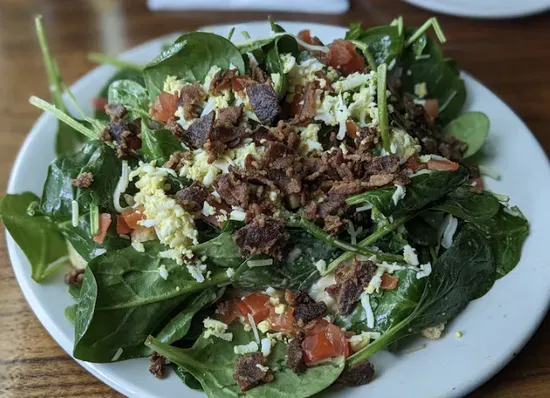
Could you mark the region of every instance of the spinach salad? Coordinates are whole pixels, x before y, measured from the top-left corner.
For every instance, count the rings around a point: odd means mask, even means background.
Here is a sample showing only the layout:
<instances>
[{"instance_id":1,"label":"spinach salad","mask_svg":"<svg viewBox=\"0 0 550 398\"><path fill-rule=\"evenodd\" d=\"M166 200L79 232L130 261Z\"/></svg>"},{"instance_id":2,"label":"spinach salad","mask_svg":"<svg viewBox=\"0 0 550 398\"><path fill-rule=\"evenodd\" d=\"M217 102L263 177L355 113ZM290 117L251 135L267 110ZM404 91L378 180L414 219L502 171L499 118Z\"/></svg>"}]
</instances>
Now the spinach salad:
<instances>
[{"instance_id":1,"label":"spinach salad","mask_svg":"<svg viewBox=\"0 0 550 398\"><path fill-rule=\"evenodd\" d=\"M309 397L335 384L357 386L370 382L375 372L371 357L380 350L401 348L409 335L439 338L447 323L517 265L529 225L518 208L509 206L507 197L484 190L476 155L489 134L489 119L481 112L461 113L467 93L455 61L444 56L440 46L446 38L433 17L419 28L405 27L401 17L386 25L367 29L352 23L344 38L324 44L307 29L294 36L270 20L272 35L233 43L230 38L204 32L185 33L144 67L95 54L94 59L120 67L97 95L93 118L83 113L61 77L37 16L36 27L45 62L54 105L33 96L30 102L60 119L55 147L58 157L51 163L41 197L29 192L5 195L0 202L0 214L7 229L28 257L36 283L44 283L58 268L69 266L65 279L75 303L64 311L75 327L73 357L90 362L111 362L149 356L152 374L162 379L167 366L190 388L203 391L210 397ZM65 92L80 114L70 115L61 97Z\"/></svg>"}]
</instances>

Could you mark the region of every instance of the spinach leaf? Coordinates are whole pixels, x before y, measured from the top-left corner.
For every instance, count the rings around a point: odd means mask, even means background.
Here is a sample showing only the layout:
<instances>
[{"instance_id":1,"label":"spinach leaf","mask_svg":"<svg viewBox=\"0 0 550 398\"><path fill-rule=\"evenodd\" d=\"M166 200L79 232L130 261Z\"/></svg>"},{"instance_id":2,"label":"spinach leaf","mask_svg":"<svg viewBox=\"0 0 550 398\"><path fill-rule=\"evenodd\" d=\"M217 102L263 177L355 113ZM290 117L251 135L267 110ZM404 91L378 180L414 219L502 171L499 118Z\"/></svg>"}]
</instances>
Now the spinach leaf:
<instances>
[{"instance_id":1,"label":"spinach leaf","mask_svg":"<svg viewBox=\"0 0 550 398\"><path fill-rule=\"evenodd\" d=\"M46 217L41 215L30 216L27 211L30 205L39 200L36 195L30 192L19 194L8 194L0 199L0 216L7 230L26 256L31 266L31 276L34 281L41 283L54 273L59 267L68 261L68 255L67 246L65 241L54 223Z\"/></svg>"},{"instance_id":2,"label":"spinach leaf","mask_svg":"<svg viewBox=\"0 0 550 398\"><path fill-rule=\"evenodd\" d=\"M435 171L428 173L420 174L411 178L411 182L406 187L406 194L404 198L395 204L392 198L396 188L383 188L370 191L349 197L346 201L348 205L355 205L365 202L370 203L378 209L387 217L391 216L395 217L414 212L439 199L455 189L466 181L468 177L468 171L462 167L455 171Z\"/></svg>"},{"instance_id":3,"label":"spinach leaf","mask_svg":"<svg viewBox=\"0 0 550 398\"><path fill-rule=\"evenodd\" d=\"M74 305L67 306L64 311L64 315L67 320L73 324L75 323L76 315L76 304L72 304Z\"/></svg>"},{"instance_id":4,"label":"spinach leaf","mask_svg":"<svg viewBox=\"0 0 550 398\"><path fill-rule=\"evenodd\" d=\"M181 304L188 295L230 281L225 272L214 273L211 278L199 283L190 275L186 268L169 259L161 258L159 254L165 248L157 242L145 243L145 252L138 252L131 247L116 251L111 251L93 259L86 268L80 296L78 300L75 330L75 345L73 354L76 358L92 362L110 362L119 349L123 350L118 360L143 355L145 349L143 343L148 335L154 333L165 317ZM161 277L158 270L161 265L165 266L168 272L167 281Z\"/></svg>"},{"instance_id":5,"label":"spinach leaf","mask_svg":"<svg viewBox=\"0 0 550 398\"><path fill-rule=\"evenodd\" d=\"M276 89L279 99L281 99L286 93L288 89L288 78L284 73L284 67L280 56L285 53L290 53L296 57L299 55L298 45L296 39L290 35L283 35L275 38L272 44L271 44L263 48L266 53L266 69L271 74L278 74L280 79Z\"/></svg>"},{"instance_id":6,"label":"spinach leaf","mask_svg":"<svg viewBox=\"0 0 550 398\"><path fill-rule=\"evenodd\" d=\"M438 229L434 228L430 225L420 216L414 218L406 223L405 226L409 239L414 243L422 246L433 247L437 246L439 242Z\"/></svg>"},{"instance_id":7,"label":"spinach leaf","mask_svg":"<svg viewBox=\"0 0 550 398\"><path fill-rule=\"evenodd\" d=\"M90 218L88 214L80 215L77 227L72 226L72 221L65 221L58 224L59 230L67 240L71 243L74 248L87 263L105 251L114 251L128 247L130 244L130 240L121 238L116 231L116 222L111 223L107 231L104 241L100 244L94 241L90 231Z\"/></svg>"},{"instance_id":8,"label":"spinach leaf","mask_svg":"<svg viewBox=\"0 0 550 398\"><path fill-rule=\"evenodd\" d=\"M438 121L444 125L457 117L460 113L466 99L466 91L464 81L455 73L456 69L454 68L445 61L440 45L431 38L427 38L426 45L420 57L414 50L405 52L401 64L402 69L405 71L401 77L403 82L405 91L411 94L415 94L415 85L425 83L428 91L428 98L438 99L439 109Z\"/></svg>"},{"instance_id":9,"label":"spinach leaf","mask_svg":"<svg viewBox=\"0 0 550 398\"><path fill-rule=\"evenodd\" d=\"M191 297L183 303L183 307L182 311L168 322L156 336L157 339L162 342L167 344L171 344L185 337L189 330L194 316L203 308L213 304L219 300L224 293L225 289L210 288L200 292L196 297Z\"/></svg>"},{"instance_id":10,"label":"spinach leaf","mask_svg":"<svg viewBox=\"0 0 550 398\"><path fill-rule=\"evenodd\" d=\"M288 231L290 235L289 242L285 249L286 257L281 261L275 261L273 265L266 267L252 268L243 273L239 279L235 282L235 286L239 288L250 289L264 289L270 286L279 289L306 290L319 279L320 275L316 265L318 261L322 260L327 263L335 259L342 251L321 241L302 231L292 229Z\"/></svg>"},{"instance_id":11,"label":"spinach leaf","mask_svg":"<svg viewBox=\"0 0 550 398\"><path fill-rule=\"evenodd\" d=\"M286 346L282 343L278 342L267 359L266 364L274 374L274 381L255 387L243 394L234 378L234 364L238 356L233 350L233 346L246 344L254 340L253 332L244 332L242 325L236 324L229 327L228 331L234 334L231 342L215 338L205 338L203 334L191 349L182 349L164 344L151 336L146 340L146 345L177 365L183 368L198 380L208 397L233 397L237 396L271 398L296 398L309 397L329 387L339 376L344 369L345 361L343 357L336 358L320 365L310 368L302 374L298 375L285 366Z\"/></svg>"},{"instance_id":12,"label":"spinach leaf","mask_svg":"<svg viewBox=\"0 0 550 398\"><path fill-rule=\"evenodd\" d=\"M489 192L479 192L466 184L459 187L455 190L449 193L440 201L431 206L432 210L445 212L469 222L478 222L490 219L499 211L500 204L497 198Z\"/></svg>"},{"instance_id":13,"label":"spinach leaf","mask_svg":"<svg viewBox=\"0 0 550 398\"><path fill-rule=\"evenodd\" d=\"M141 128L141 133L142 143L141 154L146 162L150 162L156 160L158 165L162 165L168 161L171 155L175 152L183 150L181 143L170 131L164 129L154 130L150 129L145 121L142 121Z\"/></svg>"},{"instance_id":14,"label":"spinach leaf","mask_svg":"<svg viewBox=\"0 0 550 398\"><path fill-rule=\"evenodd\" d=\"M154 100L163 89L165 79L169 74L190 82L202 82L208 73L212 66L219 66L222 70L229 69L232 64L241 74L245 74L245 64L240 52L229 40L215 34L203 32L191 32L180 36L171 47L164 51L144 68L144 76L147 89L151 100Z\"/></svg>"},{"instance_id":15,"label":"spinach leaf","mask_svg":"<svg viewBox=\"0 0 550 398\"><path fill-rule=\"evenodd\" d=\"M468 112L459 116L446 125L443 130L443 136L452 136L469 145L466 151L463 155L463 158L467 158L473 155L480 150L488 137L490 126L490 120L483 112Z\"/></svg>"},{"instance_id":16,"label":"spinach leaf","mask_svg":"<svg viewBox=\"0 0 550 398\"><path fill-rule=\"evenodd\" d=\"M150 117L148 107L149 109L149 99L146 89L138 82L130 80L119 80L112 82L108 89L108 102L114 104L116 103L121 104L129 111L131 120L139 118L149 119Z\"/></svg>"},{"instance_id":17,"label":"spinach leaf","mask_svg":"<svg viewBox=\"0 0 550 398\"><path fill-rule=\"evenodd\" d=\"M529 234L529 226L527 221L517 207L512 207L510 210L502 206L499 210L491 219L474 224L484 233L488 240L493 253L496 259L498 278L503 277L516 267L520 259L522 247L525 240Z\"/></svg>"},{"instance_id":18,"label":"spinach leaf","mask_svg":"<svg viewBox=\"0 0 550 398\"><path fill-rule=\"evenodd\" d=\"M245 259L241 257L239 248L233 239L231 232L223 232L215 238L203 243L191 247L191 249L196 256L200 258L205 255L208 259L207 261L224 268L235 268L242 264Z\"/></svg>"},{"instance_id":19,"label":"spinach leaf","mask_svg":"<svg viewBox=\"0 0 550 398\"><path fill-rule=\"evenodd\" d=\"M135 82L143 86L145 85L143 77L143 72L135 69L129 68L122 68L117 71L107 82L102 88L98 94L97 98L107 99L109 87L113 82L121 80L130 80ZM110 119L103 109L94 109L94 118L105 121L110 121Z\"/></svg>"},{"instance_id":20,"label":"spinach leaf","mask_svg":"<svg viewBox=\"0 0 550 398\"><path fill-rule=\"evenodd\" d=\"M369 299L374 315L375 321L373 329L367 327L367 317L366 312L362 305L358 303L352 313L346 316L338 316L335 322L338 326L354 332L358 334L364 331L377 332L384 334L414 312L423 294L427 278L417 279L415 270L406 269L395 272L394 276L400 280L397 288L393 290L381 290L380 292L371 294Z\"/></svg>"},{"instance_id":21,"label":"spinach leaf","mask_svg":"<svg viewBox=\"0 0 550 398\"><path fill-rule=\"evenodd\" d=\"M375 27L366 30L362 30L360 22L355 24L351 24L349 29L345 36L345 40L350 40L359 41L367 45L369 51L373 56L377 65L388 64L399 56L403 48L404 41L404 37L397 26L388 25Z\"/></svg>"},{"instance_id":22,"label":"spinach leaf","mask_svg":"<svg viewBox=\"0 0 550 398\"><path fill-rule=\"evenodd\" d=\"M425 287L417 306L409 315L386 331L381 337L358 352L348 359L349 364L354 364L369 358L373 354L399 339L415 334L428 327L434 326L454 318L458 314L467 306L469 302L482 296L491 288L496 278L496 264L487 240L479 230L470 224L466 224L456 237L452 245L437 261L433 267L433 271L427 279Z\"/></svg>"},{"instance_id":23,"label":"spinach leaf","mask_svg":"<svg viewBox=\"0 0 550 398\"><path fill-rule=\"evenodd\" d=\"M204 391L203 390L199 381L193 376L183 368L179 366L174 366L174 370L176 374L182 381L186 386L194 390L200 391Z\"/></svg>"},{"instance_id":24,"label":"spinach leaf","mask_svg":"<svg viewBox=\"0 0 550 398\"><path fill-rule=\"evenodd\" d=\"M57 158L50 164L41 202L41 209L44 214L58 221L71 220L72 212L72 200L76 200L79 205L80 213L88 212L90 203L95 203L103 210L114 213L115 211L112 196L121 173L121 162L116 153L112 148L102 141L90 141L85 144L79 152L71 155L64 155ZM71 184L71 180L84 172L92 172L94 180L90 188L78 189Z\"/></svg>"}]
</instances>

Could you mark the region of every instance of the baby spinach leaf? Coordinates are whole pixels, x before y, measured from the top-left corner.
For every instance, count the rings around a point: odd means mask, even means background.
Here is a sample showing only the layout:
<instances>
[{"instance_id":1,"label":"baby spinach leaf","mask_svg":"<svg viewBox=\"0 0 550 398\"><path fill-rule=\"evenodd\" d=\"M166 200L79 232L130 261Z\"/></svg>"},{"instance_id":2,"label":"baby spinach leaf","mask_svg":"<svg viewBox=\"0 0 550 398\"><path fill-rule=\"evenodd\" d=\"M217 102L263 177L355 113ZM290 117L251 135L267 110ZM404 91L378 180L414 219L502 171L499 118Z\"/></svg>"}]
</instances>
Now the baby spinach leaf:
<instances>
[{"instance_id":1,"label":"baby spinach leaf","mask_svg":"<svg viewBox=\"0 0 550 398\"><path fill-rule=\"evenodd\" d=\"M520 259L523 244L529 233L529 226L527 221L517 207L513 207L509 210L502 206L499 210L491 219L476 223L477 227L484 232L490 244L493 253L496 259L498 278L503 277L516 267Z\"/></svg>"},{"instance_id":2,"label":"baby spinach leaf","mask_svg":"<svg viewBox=\"0 0 550 398\"><path fill-rule=\"evenodd\" d=\"M283 35L275 38L275 40L271 44L264 47L264 51L266 54L266 69L271 74L279 74L280 82L276 88L279 99L281 99L286 93L288 89L288 78L284 73L284 68L280 56L285 53L290 53L296 57L299 55L298 45L296 39L290 35Z\"/></svg>"},{"instance_id":3,"label":"baby spinach leaf","mask_svg":"<svg viewBox=\"0 0 550 398\"><path fill-rule=\"evenodd\" d=\"M199 381L193 376L183 368L179 366L174 366L174 370L176 374L182 381L186 386L194 390L200 391L204 391L203 390Z\"/></svg>"},{"instance_id":4,"label":"baby spinach leaf","mask_svg":"<svg viewBox=\"0 0 550 398\"><path fill-rule=\"evenodd\" d=\"M370 191L349 197L346 201L349 205L359 204L365 202L370 203L378 209L387 217L391 216L396 217L405 214L412 213L439 199L455 189L466 181L468 177L468 171L462 167L455 171L435 171L428 173L420 174L411 178L411 182L406 187L406 193L404 198L395 204L392 198L396 188L383 188Z\"/></svg>"},{"instance_id":5,"label":"baby spinach leaf","mask_svg":"<svg viewBox=\"0 0 550 398\"><path fill-rule=\"evenodd\" d=\"M490 127L490 120L483 112L468 112L459 116L446 125L443 130L443 135L454 137L469 145L466 151L463 155L463 159L471 156L481 149L488 136Z\"/></svg>"},{"instance_id":6,"label":"baby spinach leaf","mask_svg":"<svg viewBox=\"0 0 550 398\"><path fill-rule=\"evenodd\" d=\"M67 320L73 324L75 323L76 315L76 304L72 304L74 305L67 306L64 311L64 315Z\"/></svg>"},{"instance_id":7,"label":"baby spinach leaf","mask_svg":"<svg viewBox=\"0 0 550 398\"><path fill-rule=\"evenodd\" d=\"M405 226L409 239L414 243L418 245L424 246L433 247L437 246L439 242L438 229L434 228L427 223L422 217L416 217L405 224Z\"/></svg>"},{"instance_id":8,"label":"baby spinach leaf","mask_svg":"<svg viewBox=\"0 0 550 398\"><path fill-rule=\"evenodd\" d=\"M154 100L163 89L165 79L169 74L190 82L202 82L208 73L212 66L219 66L222 70L229 69L231 65L237 68L241 74L245 74L245 64L240 52L230 41L221 36L212 33L200 32L191 32L180 36L171 47L164 51L144 68L144 76L147 89L151 100Z\"/></svg>"},{"instance_id":9,"label":"baby spinach leaf","mask_svg":"<svg viewBox=\"0 0 550 398\"><path fill-rule=\"evenodd\" d=\"M136 119L140 117L147 119L150 117L148 109L149 101L148 95L146 89L138 82L131 80L119 80L112 82L108 89L108 102L114 104L116 103L121 104L130 112L130 119Z\"/></svg>"},{"instance_id":10,"label":"baby spinach leaf","mask_svg":"<svg viewBox=\"0 0 550 398\"><path fill-rule=\"evenodd\" d=\"M487 220L493 217L499 210L500 204L497 198L489 192L480 192L465 184L450 192L440 201L431 206L432 210L445 212L469 222L477 222Z\"/></svg>"},{"instance_id":11,"label":"baby spinach leaf","mask_svg":"<svg viewBox=\"0 0 550 398\"><path fill-rule=\"evenodd\" d=\"M170 131L163 129L156 130L150 129L145 121L142 121L141 132L142 143L141 154L146 162L150 162L156 159L158 166L166 163L174 152L183 150L181 143Z\"/></svg>"},{"instance_id":12,"label":"baby spinach leaf","mask_svg":"<svg viewBox=\"0 0 550 398\"><path fill-rule=\"evenodd\" d=\"M25 192L21 194L8 194L0 199L0 216L7 230L26 256L31 266L31 275L34 281L42 283L62 265L68 261L68 253L65 241L54 223L46 217L41 215L29 216L27 210L32 203L40 199L32 192Z\"/></svg>"},{"instance_id":13,"label":"baby spinach leaf","mask_svg":"<svg viewBox=\"0 0 550 398\"><path fill-rule=\"evenodd\" d=\"M72 200L76 200L79 205L80 213L87 213L90 203L95 203L103 210L115 213L112 196L121 173L121 162L116 153L112 148L102 141L88 141L80 151L74 154L57 157L50 165L41 201L41 209L44 214L58 221L62 221L70 219L72 215ZM80 189L73 186L70 181L83 172L91 172L94 180L89 188Z\"/></svg>"},{"instance_id":14,"label":"baby spinach leaf","mask_svg":"<svg viewBox=\"0 0 550 398\"><path fill-rule=\"evenodd\" d=\"M143 86L145 85L143 77L143 72L135 69L127 68L122 68L117 71L107 82L102 88L98 94L96 98L100 98L107 99L108 95L109 86L114 82L120 80L130 80L135 82ZM109 121L110 119L103 109L94 109L94 118L105 121Z\"/></svg>"},{"instance_id":15,"label":"baby spinach leaf","mask_svg":"<svg viewBox=\"0 0 550 398\"><path fill-rule=\"evenodd\" d=\"M469 302L482 296L493 286L496 276L496 264L487 240L481 232L470 224L466 224L456 237L452 245L437 261L433 266L433 271L427 279L425 287L417 306L408 316L391 327L379 338L349 358L348 363L354 364L366 359L372 355L395 341L407 336L415 334L428 327L434 326L454 318L467 306Z\"/></svg>"},{"instance_id":16,"label":"baby spinach leaf","mask_svg":"<svg viewBox=\"0 0 550 398\"><path fill-rule=\"evenodd\" d=\"M200 258L205 255L208 259L207 261L224 268L235 268L242 264L245 259L241 257L239 248L233 239L231 232L223 232L215 238L206 242L191 247L191 249L196 256Z\"/></svg>"},{"instance_id":17,"label":"baby spinach leaf","mask_svg":"<svg viewBox=\"0 0 550 398\"><path fill-rule=\"evenodd\" d=\"M182 311L168 322L156 336L157 339L162 342L167 344L171 344L185 337L189 330L194 316L203 308L213 304L220 299L226 289L211 288L200 292L197 296L191 297L184 302Z\"/></svg>"},{"instance_id":18,"label":"baby spinach leaf","mask_svg":"<svg viewBox=\"0 0 550 398\"><path fill-rule=\"evenodd\" d=\"M344 369L345 361L343 357L336 358L315 367L310 368L302 374L297 374L285 367L286 346L282 343L278 342L267 359L266 364L272 371L274 375L274 381L252 388L245 393L241 392L239 387L233 376L235 371L234 364L238 356L233 350L233 346L246 344L254 340L253 332L245 332L241 324L234 324L227 330L234 334L231 342L215 338L204 338L203 334L190 349L182 349L164 344L151 336L146 340L146 345L177 365L183 368L198 380L208 397L220 398L242 396L246 397L279 398L296 398L309 397L327 388L336 380Z\"/></svg>"},{"instance_id":19,"label":"baby spinach leaf","mask_svg":"<svg viewBox=\"0 0 550 398\"><path fill-rule=\"evenodd\" d=\"M361 23L351 24L349 29L345 36L345 40L350 40L359 41L367 45L369 51L373 56L377 65L388 64L399 56L402 50L404 42L404 37L397 26L388 25L386 26L380 26L364 30L361 27Z\"/></svg>"},{"instance_id":20,"label":"baby spinach leaf","mask_svg":"<svg viewBox=\"0 0 550 398\"><path fill-rule=\"evenodd\" d=\"M109 227L106 235L104 241L100 244L94 241L90 231L90 219L89 214L84 214L79 217L78 224L75 228L71 220L62 222L58 224L59 230L63 235L72 245L77 252L82 256L84 260L88 262L105 251L114 251L128 247L130 244L130 240L121 238L116 231L116 222L112 222Z\"/></svg>"},{"instance_id":21,"label":"baby spinach leaf","mask_svg":"<svg viewBox=\"0 0 550 398\"><path fill-rule=\"evenodd\" d=\"M225 272L216 273L210 278L200 284L192 277L184 266L178 265L175 261L159 257L159 253L166 249L157 242L145 243L145 252L138 252L131 247L116 251L111 251L93 259L86 268L81 294L78 300L75 330L75 345L73 353L76 358L92 362L109 362L120 348L123 352L119 359L144 355L143 343L148 335L154 333L165 317L183 302L188 295L230 281ZM161 265L165 266L168 272L167 281L161 277L158 270Z\"/></svg>"}]
</instances>

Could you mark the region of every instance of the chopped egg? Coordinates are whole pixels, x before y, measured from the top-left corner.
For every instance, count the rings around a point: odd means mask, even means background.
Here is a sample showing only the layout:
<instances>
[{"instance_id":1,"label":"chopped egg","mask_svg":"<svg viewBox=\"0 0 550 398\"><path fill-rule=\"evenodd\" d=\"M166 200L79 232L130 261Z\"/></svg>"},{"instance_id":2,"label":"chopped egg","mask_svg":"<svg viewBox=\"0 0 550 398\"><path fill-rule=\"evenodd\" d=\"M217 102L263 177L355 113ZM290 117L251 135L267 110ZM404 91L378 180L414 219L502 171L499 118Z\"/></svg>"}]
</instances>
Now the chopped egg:
<instances>
[{"instance_id":1,"label":"chopped egg","mask_svg":"<svg viewBox=\"0 0 550 398\"><path fill-rule=\"evenodd\" d=\"M296 65L296 61L295 57L291 54L290 53L280 54L280 58L282 65L283 69L283 73L286 74L290 72Z\"/></svg>"},{"instance_id":2,"label":"chopped egg","mask_svg":"<svg viewBox=\"0 0 550 398\"><path fill-rule=\"evenodd\" d=\"M393 201L396 206L398 202L405 197L406 192L406 188L405 187L401 185L397 185L396 188L396 189L392 196L392 201Z\"/></svg>"},{"instance_id":3,"label":"chopped egg","mask_svg":"<svg viewBox=\"0 0 550 398\"><path fill-rule=\"evenodd\" d=\"M376 86L376 73L366 73L355 72L343 78L332 83L332 87L335 91L339 93L347 91L351 91L363 86Z\"/></svg>"},{"instance_id":4,"label":"chopped egg","mask_svg":"<svg viewBox=\"0 0 550 398\"><path fill-rule=\"evenodd\" d=\"M173 94L178 95L183 87L188 84L182 79L178 79L176 76L168 75L164 83L163 87L163 91L166 92Z\"/></svg>"},{"instance_id":5,"label":"chopped egg","mask_svg":"<svg viewBox=\"0 0 550 398\"><path fill-rule=\"evenodd\" d=\"M415 84L414 89L414 93L421 99L427 96L428 92L427 88L427 84L424 82L420 83Z\"/></svg>"},{"instance_id":6,"label":"chopped egg","mask_svg":"<svg viewBox=\"0 0 550 398\"><path fill-rule=\"evenodd\" d=\"M363 332L359 334L351 336L348 340L351 346L353 351L356 352L367 346L370 343L371 339L375 339L380 338L381 333L375 332Z\"/></svg>"},{"instance_id":7,"label":"chopped egg","mask_svg":"<svg viewBox=\"0 0 550 398\"><path fill-rule=\"evenodd\" d=\"M425 329L421 331L422 336L423 336L429 339L434 340L441 338L443 330L445 329L445 323L441 323L441 324L431 327Z\"/></svg>"},{"instance_id":8,"label":"chopped egg","mask_svg":"<svg viewBox=\"0 0 550 398\"><path fill-rule=\"evenodd\" d=\"M235 273L235 272L234 268L227 268L226 273L227 277L232 278L234 277Z\"/></svg>"},{"instance_id":9,"label":"chopped egg","mask_svg":"<svg viewBox=\"0 0 550 398\"><path fill-rule=\"evenodd\" d=\"M168 278L169 273L165 265L163 263L158 269L159 275L165 280L169 279Z\"/></svg>"},{"instance_id":10,"label":"chopped egg","mask_svg":"<svg viewBox=\"0 0 550 398\"><path fill-rule=\"evenodd\" d=\"M420 265L420 271L417 272L416 277L417 279L421 279L422 278L427 277L431 274L432 270L432 268L431 263L428 263Z\"/></svg>"},{"instance_id":11,"label":"chopped egg","mask_svg":"<svg viewBox=\"0 0 550 398\"><path fill-rule=\"evenodd\" d=\"M392 154L395 154L399 157L401 165L402 164L406 163L409 158L414 155L420 153L421 148L417 140L408 134L402 129L394 128L391 132L391 137L390 146Z\"/></svg>"},{"instance_id":12,"label":"chopped egg","mask_svg":"<svg viewBox=\"0 0 550 398\"><path fill-rule=\"evenodd\" d=\"M246 217L246 214L242 208L233 207L233 209L230 213L230 220L241 221L245 221Z\"/></svg>"},{"instance_id":13,"label":"chopped egg","mask_svg":"<svg viewBox=\"0 0 550 398\"><path fill-rule=\"evenodd\" d=\"M235 354L240 355L246 354L249 353L257 352L259 348L258 343L254 341L252 341L245 345L238 345L233 347L234 351Z\"/></svg>"},{"instance_id":14,"label":"chopped egg","mask_svg":"<svg viewBox=\"0 0 550 398\"><path fill-rule=\"evenodd\" d=\"M187 265L186 267L191 276L199 283L203 283L205 279L203 274L207 267L205 264L200 264L198 265Z\"/></svg>"},{"instance_id":15,"label":"chopped egg","mask_svg":"<svg viewBox=\"0 0 550 398\"><path fill-rule=\"evenodd\" d=\"M154 222L154 229L160 242L168 246L171 250L175 250L178 254L173 258L179 264L183 264L182 258L189 252L189 245L198 244L198 235L192 215L186 211L164 192L164 186L169 170L162 168L157 168L152 164L141 163L140 167L131 173L131 177L135 176L139 176L139 181L136 182L136 187L139 191L134 197L136 204L143 206L146 219L139 222L141 225L148 220Z\"/></svg>"},{"instance_id":16,"label":"chopped egg","mask_svg":"<svg viewBox=\"0 0 550 398\"><path fill-rule=\"evenodd\" d=\"M269 321L268 320L264 320L257 324L257 326L258 330L265 334L266 333L271 329L271 325Z\"/></svg>"},{"instance_id":17,"label":"chopped egg","mask_svg":"<svg viewBox=\"0 0 550 398\"><path fill-rule=\"evenodd\" d=\"M337 304L335 300L327 293L325 288L336 283L333 273L321 278L314 284L310 288L309 293L312 298L317 302L322 301L327 305L327 308L330 313L335 313L337 308Z\"/></svg>"},{"instance_id":18,"label":"chopped egg","mask_svg":"<svg viewBox=\"0 0 550 398\"><path fill-rule=\"evenodd\" d=\"M233 337L233 334L229 332L226 332L228 325L224 323L210 318L203 319L203 324L206 329L204 333L204 338L208 338L212 336L228 341L232 341Z\"/></svg>"},{"instance_id":19,"label":"chopped egg","mask_svg":"<svg viewBox=\"0 0 550 398\"><path fill-rule=\"evenodd\" d=\"M419 262L417 254L414 248L413 248L408 244L404 246L403 251L403 256L406 263L415 266L419 265Z\"/></svg>"},{"instance_id":20,"label":"chopped egg","mask_svg":"<svg viewBox=\"0 0 550 398\"><path fill-rule=\"evenodd\" d=\"M326 267L327 265L325 260L321 259L314 264L318 271L322 274L326 271Z\"/></svg>"},{"instance_id":21,"label":"chopped egg","mask_svg":"<svg viewBox=\"0 0 550 398\"><path fill-rule=\"evenodd\" d=\"M145 252L145 249L143 243L136 241L135 241L131 243L132 247L138 252Z\"/></svg>"},{"instance_id":22,"label":"chopped egg","mask_svg":"<svg viewBox=\"0 0 550 398\"><path fill-rule=\"evenodd\" d=\"M460 331L458 331L455 333L455 337L458 339L460 339L463 335L464 334Z\"/></svg>"},{"instance_id":23,"label":"chopped egg","mask_svg":"<svg viewBox=\"0 0 550 398\"><path fill-rule=\"evenodd\" d=\"M286 309L286 305L284 304L280 304L275 306L275 313L279 315L284 314Z\"/></svg>"},{"instance_id":24,"label":"chopped egg","mask_svg":"<svg viewBox=\"0 0 550 398\"><path fill-rule=\"evenodd\" d=\"M311 123L300 132L300 137L302 141L306 144L307 152L320 151L324 150L318 138L318 134L322 125Z\"/></svg>"},{"instance_id":25,"label":"chopped egg","mask_svg":"<svg viewBox=\"0 0 550 398\"><path fill-rule=\"evenodd\" d=\"M197 149L192 152L190 159L184 161L184 165L180 171L180 176L196 181L200 181L207 187L212 186L214 179L218 174L222 173L222 169L215 164L211 164L208 162L209 154L203 149Z\"/></svg>"}]
</instances>

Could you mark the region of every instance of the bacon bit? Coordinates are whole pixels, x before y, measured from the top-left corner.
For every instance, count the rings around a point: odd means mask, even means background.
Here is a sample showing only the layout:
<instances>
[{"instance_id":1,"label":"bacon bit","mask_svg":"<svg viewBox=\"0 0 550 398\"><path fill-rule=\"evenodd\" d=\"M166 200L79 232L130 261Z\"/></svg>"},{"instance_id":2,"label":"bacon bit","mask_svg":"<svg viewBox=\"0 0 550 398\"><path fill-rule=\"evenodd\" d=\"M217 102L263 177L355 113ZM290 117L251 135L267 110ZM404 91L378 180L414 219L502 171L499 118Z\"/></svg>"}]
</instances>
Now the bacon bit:
<instances>
[{"instance_id":1,"label":"bacon bit","mask_svg":"<svg viewBox=\"0 0 550 398\"><path fill-rule=\"evenodd\" d=\"M132 230L127 224L123 216L119 215L117 217L117 223L116 227L117 229L117 233L120 235L124 235L129 234Z\"/></svg>"},{"instance_id":2,"label":"bacon bit","mask_svg":"<svg viewBox=\"0 0 550 398\"><path fill-rule=\"evenodd\" d=\"M288 109L290 116L295 116L300 114L302 110L304 97L304 87L300 85L298 85L295 89L295 93L292 101Z\"/></svg>"},{"instance_id":3,"label":"bacon bit","mask_svg":"<svg viewBox=\"0 0 550 398\"><path fill-rule=\"evenodd\" d=\"M133 230L143 227L137 223L141 220L145 219L144 209L141 205L140 207L125 212L121 214L121 217L124 221L127 227Z\"/></svg>"},{"instance_id":4,"label":"bacon bit","mask_svg":"<svg viewBox=\"0 0 550 398\"><path fill-rule=\"evenodd\" d=\"M449 160L440 160L432 159L427 162L427 166L429 170L440 171L454 171L458 170L459 166L459 164L455 162L453 162Z\"/></svg>"},{"instance_id":5,"label":"bacon bit","mask_svg":"<svg viewBox=\"0 0 550 398\"><path fill-rule=\"evenodd\" d=\"M151 113L154 119L159 121L166 122L173 117L178 108L177 104L178 98L177 96L166 92L161 92L155 100L151 109Z\"/></svg>"},{"instance_id":6,"label":"bacon bit","mask_svg":"<svg viewBox=\"0 0 550 398\"><path fill-rule=\"evenodd\" d=\"M381 285L380 287L385 290L393 290L397 288L399 282L398 278L392 276L387 273L384 273L381 278Z\"/></svg>"},{"instance_id":7,"label":"bacon bit","mask_svg":"<svg viewBox=\"0 0 550 398\"><path fill-rule=\"evenodd\" d=\"M346 122L346 135L351 138L354 139L358 138L357 137L357 128L355 124L352 121L348 120Z\"/></svg>"},{"instance_id":8,"label":"bacon bit","mask_svg":"<svg viewBox=\"0 0 550 398\"><path fill-rule=\"evenodd\" d=\"M104 240L107 233L107 231L111 223L111 215L107 213L103 213L100 215L99 222L99 229L97 234L93 237L93 241L99 244L103 243Z\"/></svg>"},{"instance_id":9,"label":"bacon bit","mask_svg":"<svg viewBox=\"0 0 550 398\"><path fill-rule=\"evenodd\" d=\"M438 100L436 99L427 99L424 103L424 107L429 118L433 120L437 118L439 113Z\"/></svg>"},{"instance_id":10,"label":"bacon bit","mask_svg":"<svg viewBox=\"0 0 550 398\"><path fill-rule=\"evenodd\" d=\"M108 103L108 100L105 98L100 97L96 97L91 99L91 101L93 109L98 112L105 112L105 107Z\"/></svg>"},{"instance_id":11,"label":"bacon bit","mask_svg":"<svg viewBox=\"0 0 550 398\"><path fill-rule=\"evenodd\" d=\"M302 30L297 34L298 38L305 42L309 44L314 44L312 39L310 30L308 29L304 30Z\"/></svg>"},{"instance_id":12,"label":"bacon bit","mask_svg":"<svg viewBox=\"0 0 550 398\"><path fill-rule=\"evenodd\" d=\"M329 66L331 66L335 69L339 70L346 76L352 73L362 71L365 67L365 60L356 50L356 46L352 43L346 40L339 39L334 41L333 43L329 45L329 51L326 55L326 59Z\"/></svg>"},{"instance_id":13,"label":"bacon bit","mask_svg":"<svg viewBox=\"0 0 550 398\"><path fill-rule=\"evenodd\" d=\"M406 163L405 162L405 167L411 170L412 172L416 172L418 170L426 167L425 164L421 163L419 157L415 155L410 157L409 157Z\"/></svg>"}]
</instances>

